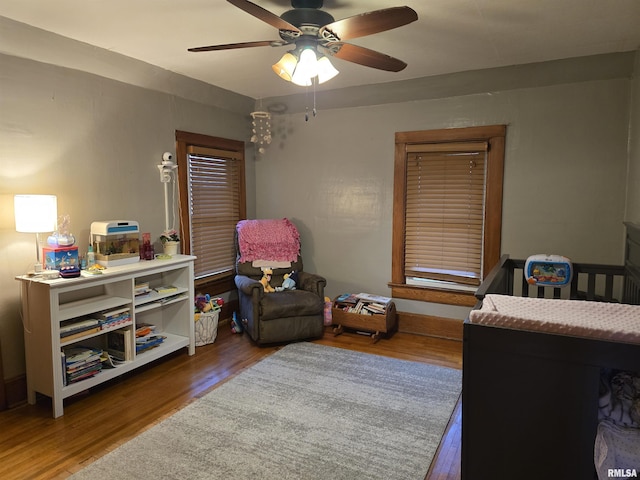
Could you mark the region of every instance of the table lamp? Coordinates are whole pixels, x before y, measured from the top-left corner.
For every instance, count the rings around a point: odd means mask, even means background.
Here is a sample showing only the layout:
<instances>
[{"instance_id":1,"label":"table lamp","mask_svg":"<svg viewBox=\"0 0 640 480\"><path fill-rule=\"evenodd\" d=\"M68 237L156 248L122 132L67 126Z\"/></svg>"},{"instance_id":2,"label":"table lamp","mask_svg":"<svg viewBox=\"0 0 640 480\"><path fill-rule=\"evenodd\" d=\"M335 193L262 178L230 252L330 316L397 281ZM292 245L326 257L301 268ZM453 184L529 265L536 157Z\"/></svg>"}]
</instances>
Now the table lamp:
<instances>
[{"instance_id":1,"label":"table lamp","mask_svg":"<svg viewBox=\"0 0 640 480\"><path fill-rule=\"evenodd\" d=\"M37 262L34 266L34 270L38 272L42 270L42 265L40 257L40 241L39 234L46 232L53 232L57 227L57 197L54 195L14 195L14 206L16 229L17 232L30 233L36 233L36 252Z\"/></svg>"}]
</instances>

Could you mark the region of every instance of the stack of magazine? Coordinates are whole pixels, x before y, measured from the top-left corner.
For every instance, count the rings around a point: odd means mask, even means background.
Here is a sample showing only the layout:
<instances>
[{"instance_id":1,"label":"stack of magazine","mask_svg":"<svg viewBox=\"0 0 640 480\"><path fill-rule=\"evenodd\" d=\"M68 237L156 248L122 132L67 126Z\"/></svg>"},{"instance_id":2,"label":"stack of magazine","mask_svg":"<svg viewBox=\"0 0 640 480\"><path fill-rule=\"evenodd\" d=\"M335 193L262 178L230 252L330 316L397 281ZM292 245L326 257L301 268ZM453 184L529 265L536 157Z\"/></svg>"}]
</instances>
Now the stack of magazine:
<instances>
[{"instance_id":1,"label":"stack of magazine","mask_svg":"<svg viewBox=\"0 0 640 480\"><path fill-rule=\"evenodd\" d=\"M102 368L102 362L101 360L102 350L89 347L78 346L76 347L62 349L62 362L64 371L63 380L65 385L71 384L93 376L100 372Z\"/></svg>"},{"instance_id":2,"label":"stack of magazine","mask_svg":"<svg viewBox=\"0 0 640 480\"><path fill-rule=\"evenodd\" d=\"M137 324L136 333L136 353L141 353L157 346L163 342L166 338L166 337L155 333L156 326L151 324L141 323Z\"/></svg>"}]
</instances>

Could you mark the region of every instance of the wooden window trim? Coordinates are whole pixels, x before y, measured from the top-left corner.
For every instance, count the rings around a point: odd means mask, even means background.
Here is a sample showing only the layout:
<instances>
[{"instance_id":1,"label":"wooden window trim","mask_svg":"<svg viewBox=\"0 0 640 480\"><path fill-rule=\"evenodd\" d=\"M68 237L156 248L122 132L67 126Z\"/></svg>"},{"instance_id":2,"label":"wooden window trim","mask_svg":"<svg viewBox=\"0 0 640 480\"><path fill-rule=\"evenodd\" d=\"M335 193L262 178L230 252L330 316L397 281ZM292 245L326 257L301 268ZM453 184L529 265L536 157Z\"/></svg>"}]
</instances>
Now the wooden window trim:
<instances>
[{"instance_id":1,"label":"wooden window trim","mask_svg":"<svg viewBox=\"0 0 640 480\"><path fill-rule=\"evenodd\" d=\"M185 206L189 205L187 158L190 147L201 147L231 152L242 160L239 164L240 168L239 203L240 215L242 219L246 218L246 190L244 153L245 149L244 142L201 134L182 131L176 131L176 159L178 167L179 191L180 205ZM230 274L218 278L198 280L195 284L197 289L213 295L217 295L235 289L234 274ZM189 213L188 208L180 208L179 215L180 219L180 233L182 252L189 255L191 251L189 228Z\"/></svg>"},{"instance_id":2,"label":"wooden window trim","mask_svg":"<svg viewBox=\"0 0 640 480\"><path fill-rule=\"evenodd\" d=\"M404 266L404 232L406 205L406 153L414 144L453 142L484 141L488 143L485 213L485 236L483 268L487 273L499 261L501 242L503 183L506 125L487 126L404 132L397 132L395 136L393 214L392 247L392 278L390 284L393 298L398 298L456 305L473 306L477 301L472 293L436 289L406 284Z\"/></svg>"}]
</instances>

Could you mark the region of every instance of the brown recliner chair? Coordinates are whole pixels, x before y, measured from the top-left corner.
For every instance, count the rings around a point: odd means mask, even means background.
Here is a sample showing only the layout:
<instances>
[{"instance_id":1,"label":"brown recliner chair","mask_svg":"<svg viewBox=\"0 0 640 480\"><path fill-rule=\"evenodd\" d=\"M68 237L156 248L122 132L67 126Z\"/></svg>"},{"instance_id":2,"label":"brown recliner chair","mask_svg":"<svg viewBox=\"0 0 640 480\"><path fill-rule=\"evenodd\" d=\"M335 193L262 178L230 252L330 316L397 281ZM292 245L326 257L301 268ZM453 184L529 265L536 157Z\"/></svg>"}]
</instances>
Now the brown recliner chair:
<instances>
[{"instance_id":1,"label":"brown recliner chair","mask_svg":"<svg viewBox=\"0 0 640 480\"><path fill-rule=\"evenodd\" d=\"M246 226L248 222L270 222L245 220L238 223L236 230L236 249L237 255L235 283L238 289L240 319L246 331L257 344L280 343L322 337L324 330L324 289L327 281L321 276L303 271L303 265L299 250L289 266L282 266L280 262L274 262L278 267L271 267L272 271L270 285L275 288L281 287L286 275L295 272L297 277L295 289L267 293L260 281L263 276L263 270L252 261L241 261L244 257L241 248L242 225ZM288 227L294 229L297 237L297 230L288 220L284 219ZM266 242L271 231L264 232ZM264 259L268 263L270 259Z\"/></svg>"}]
</instances>

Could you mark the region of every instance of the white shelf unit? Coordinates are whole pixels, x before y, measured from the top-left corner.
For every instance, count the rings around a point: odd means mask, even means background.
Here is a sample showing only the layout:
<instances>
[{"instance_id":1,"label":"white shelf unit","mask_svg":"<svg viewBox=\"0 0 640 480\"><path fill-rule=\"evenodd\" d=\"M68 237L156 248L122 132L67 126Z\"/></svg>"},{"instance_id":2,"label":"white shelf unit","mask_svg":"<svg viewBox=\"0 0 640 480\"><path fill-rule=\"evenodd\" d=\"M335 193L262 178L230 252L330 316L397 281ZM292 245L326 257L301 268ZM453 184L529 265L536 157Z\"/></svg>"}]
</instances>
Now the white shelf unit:
<instances>
[{"instance_id":1,"label":"white shelf unit","mask_svg":"<svg viewBox=\"0 0 640 480\"><path fill-rule=\"evenodd\" d=\"M54 419L63 415L63 400L185 347L191 356L195 353L194 319L193 312L194 287L193 256L175 255L171 259L143 261L132 264L107 268L102 275L88 275L70 279L41 280L36 277L19 276L21 291L25 345L28 403L35 404L37 392L52 398ZM167 338L157 347L135 354L135 335L130 335L133 359L110 369L104 368L93 377L65 385L64 378L65 374L61 354L63 347L86 346L106 348L107 332L119 329L133 329L140 323L148 323L157 326L155 332ZM60 325L62 321L85 318L101 312L120 308L129 308L132 320L130 324L96 332L70 340L60 337ZM167 293L158 293L154 291L143 297L135 297L135 286L143 282L148 282L151 289L169 285L175 286L177 290Z\"/></svg>"}]
</instances>

